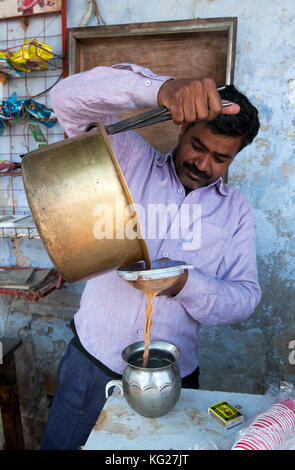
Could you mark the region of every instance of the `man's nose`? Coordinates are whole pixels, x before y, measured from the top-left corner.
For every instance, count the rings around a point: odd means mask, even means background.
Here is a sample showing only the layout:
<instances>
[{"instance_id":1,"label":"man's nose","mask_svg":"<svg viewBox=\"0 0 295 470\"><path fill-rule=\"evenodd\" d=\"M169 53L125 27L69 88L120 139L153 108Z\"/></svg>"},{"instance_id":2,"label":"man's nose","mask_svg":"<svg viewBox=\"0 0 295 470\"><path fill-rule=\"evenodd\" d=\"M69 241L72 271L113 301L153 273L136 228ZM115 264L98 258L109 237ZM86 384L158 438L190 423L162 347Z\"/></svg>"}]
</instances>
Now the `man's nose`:
<instances>
[{"instance_id":1,"label":"man's nose","mask_svg":"<svg viewBox=\"0 0 295 470\"><path fill-rule=\"evenodd\" d=\"M210 173L210 156L209 152L204 154L200 157L201 158L195 160L195 165L198 169L199 171L203 172Z\"/></svg>"}]
</instances>

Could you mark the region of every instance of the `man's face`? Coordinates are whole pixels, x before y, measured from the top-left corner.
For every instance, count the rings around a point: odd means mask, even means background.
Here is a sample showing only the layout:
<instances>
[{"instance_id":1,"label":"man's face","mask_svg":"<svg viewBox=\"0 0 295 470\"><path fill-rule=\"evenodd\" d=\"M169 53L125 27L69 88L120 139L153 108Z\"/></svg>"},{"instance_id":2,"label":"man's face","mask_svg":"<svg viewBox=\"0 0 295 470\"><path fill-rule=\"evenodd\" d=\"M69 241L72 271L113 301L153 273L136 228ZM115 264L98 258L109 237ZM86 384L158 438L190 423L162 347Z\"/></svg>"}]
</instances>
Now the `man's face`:
<instances>
[{"instance_id":1,"label":"man's face","mask_svg":"<svg viewBox=\"0 0 295 470\"><path fill-rule=\"evenodd\" d=\"M206 186L216 181L225 172L239 150L242 142L242 137L231 137L212 133L212 131L201 122L197 122L186 131L180 138L175 154L175 158L174 162L177 175L184 186L192 190Z\"/></svg>"}]
</instances>

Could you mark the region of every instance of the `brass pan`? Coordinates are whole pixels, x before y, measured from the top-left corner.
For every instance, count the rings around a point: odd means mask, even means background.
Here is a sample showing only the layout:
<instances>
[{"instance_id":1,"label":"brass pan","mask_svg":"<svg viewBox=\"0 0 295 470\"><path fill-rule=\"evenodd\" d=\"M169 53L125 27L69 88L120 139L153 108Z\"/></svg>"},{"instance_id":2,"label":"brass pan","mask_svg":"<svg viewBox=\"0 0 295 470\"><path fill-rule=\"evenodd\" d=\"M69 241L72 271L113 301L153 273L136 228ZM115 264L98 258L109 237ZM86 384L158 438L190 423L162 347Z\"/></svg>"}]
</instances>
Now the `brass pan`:
<instances>
[{"instance_id":1,"label":"brass pan","mask_svg":"<svg viewBox=\"0 0 295 470\"><path fill-rule=\"evenodd\" d=\"M102 273L148 258L146 244L140 236L133 239L126 235L126 226L136 214L132 198L109 141L107 133L112 134L133 128L148 125L150 118L159 115L159 120L172 119L163 115L167 108L160 108L122 121L106 128L99 123L90 123L87 127L88 131L95 126L96 130L46 146L25 155L22 162L22 171L24 187L29 206L40 237L53 264L66 281L73 282L90 278ZM95 210L98 204L107 204L113 215L114 236L110 238L97 238L94 231L96 219ZM116 207L124 208L120 213L123 218L118 221L116 215ZM116 225L120 221L120 239L116 235ZM138 220L137 233L141 234Z\"/></svg>"}]
</instances>

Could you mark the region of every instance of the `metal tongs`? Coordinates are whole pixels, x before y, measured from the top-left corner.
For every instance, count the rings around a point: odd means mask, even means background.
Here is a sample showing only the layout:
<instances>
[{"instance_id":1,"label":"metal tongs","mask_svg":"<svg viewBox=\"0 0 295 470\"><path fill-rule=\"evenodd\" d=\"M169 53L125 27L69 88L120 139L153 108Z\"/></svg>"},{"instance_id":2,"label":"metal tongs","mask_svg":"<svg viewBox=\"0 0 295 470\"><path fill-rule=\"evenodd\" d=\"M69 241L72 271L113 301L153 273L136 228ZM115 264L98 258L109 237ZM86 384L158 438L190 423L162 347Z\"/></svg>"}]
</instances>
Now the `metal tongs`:
<instances>
[{"instance_id":1,"label":"metal tongs","mask_svg":"<svg viewBox=\"0 0 295 470\"><path fill-rule=\"evenodd\" d=\"M155 108L149 111L142 113L136 115L126 119L110 125L104 127L108 135L111 135L126 131L135 129L151 125L170 120L173 118L171 114L166 107L162 106L161 107ZM91 122L85 127L87 132L98 126L96 122ZM233 103L228 101L222 102L222 107L226 107L232 105ZM225 86L221 86L217 88L218 91L222 90L226 88Z\"/></svg>"}]
</instances>

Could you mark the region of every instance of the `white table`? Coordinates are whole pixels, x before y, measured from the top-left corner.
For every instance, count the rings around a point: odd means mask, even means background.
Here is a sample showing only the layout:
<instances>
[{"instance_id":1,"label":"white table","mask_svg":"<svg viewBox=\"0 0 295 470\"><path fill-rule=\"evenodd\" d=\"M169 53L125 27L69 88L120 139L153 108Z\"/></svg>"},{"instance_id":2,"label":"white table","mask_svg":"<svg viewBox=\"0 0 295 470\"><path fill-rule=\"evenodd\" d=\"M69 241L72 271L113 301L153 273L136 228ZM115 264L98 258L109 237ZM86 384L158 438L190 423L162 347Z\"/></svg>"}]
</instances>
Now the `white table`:
<instances>
[{"instance_id":1,"label":"white table","mask_svg":"<svg viewBox=\"0 0 295 470\"><path fill-rule=\"evenodd\" d=\"M208 407L221 401L226 401L234 406L239 405L246 420L257 413L263 396L259 395L200 390L182 389L179 400L173 409L165 416L158 418L144 418L132 410L124 398L115 389L113 393L108 399L85 445L84 450L179 450L199 449L208 450L225 450L231 448L238 432L244 425L243 423L227 430L213 418L208 415Z\"/></svg>"}]
</instances>

